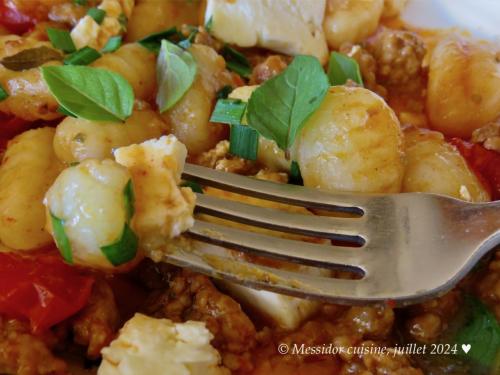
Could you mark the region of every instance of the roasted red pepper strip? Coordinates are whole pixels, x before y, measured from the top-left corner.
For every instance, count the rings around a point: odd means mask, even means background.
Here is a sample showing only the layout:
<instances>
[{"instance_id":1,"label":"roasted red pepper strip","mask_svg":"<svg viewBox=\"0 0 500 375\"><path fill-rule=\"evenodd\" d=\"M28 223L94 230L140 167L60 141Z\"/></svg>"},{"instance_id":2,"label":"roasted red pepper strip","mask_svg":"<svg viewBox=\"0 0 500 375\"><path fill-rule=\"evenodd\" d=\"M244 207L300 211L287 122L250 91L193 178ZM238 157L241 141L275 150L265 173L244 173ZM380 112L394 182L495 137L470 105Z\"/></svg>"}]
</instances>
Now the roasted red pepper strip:
<instances>
[{"instance_id":1,"label":"roasted red pepper strip","mask_svg":"<svg viewBox=\"0 0 500 375\"><path fill-rule=\"evenodd\" d=\"M5 0L0 0L0 23L4 26L11 32L20 35L28 31L35 25L36 21L32 18L20 12L5 5Z\"/></svg>"},{"instance_id":2,"label":"roasted red pepper strip","mask_svg":"<svg viewBox=\"0 0 500 375\"><path fill-rule=\"evenodd\" d=\"M29 320L34 333L39 333L75 314L85 306L89 298L94 280L91 276L76 268L65 264L57 252L53 250L27 254L11 253L0 253L0 313L13 317Z\"/></svg>"},{"instance_id":3,"label":"roasted red pepper strip","mask_svg":"<svg viewBox=\"0 0 500 375\"><path fill-rule=\"evenodd\" d=\"M471 168L475 173L479 175L479 178L486 181L490 190L493 200L500 200L500 154L494 151L488 150L480 145L464 141L458 138L453 138L450 142L456 146Z\"/></svg>"}]
</instances>

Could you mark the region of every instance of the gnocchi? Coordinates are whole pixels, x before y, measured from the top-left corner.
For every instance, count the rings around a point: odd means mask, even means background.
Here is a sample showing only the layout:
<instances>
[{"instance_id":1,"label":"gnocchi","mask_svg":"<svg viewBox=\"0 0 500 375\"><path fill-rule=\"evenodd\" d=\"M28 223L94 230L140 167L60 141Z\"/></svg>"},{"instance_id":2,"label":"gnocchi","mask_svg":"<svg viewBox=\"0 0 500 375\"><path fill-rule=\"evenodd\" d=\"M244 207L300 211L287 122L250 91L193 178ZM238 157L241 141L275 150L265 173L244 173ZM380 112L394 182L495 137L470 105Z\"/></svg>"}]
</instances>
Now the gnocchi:
<instances>
[{"instance_id":1,"label":"gnocchi","mask_svg":"<svg viewBox=\"0 0 500 375\"><path fill-rule=\"evenodd\" d=\"M46 127L25 132L13 139L9 144L0 167L0 242L9 247L16 250L26 250L38 248L51 242L50 234L45 231L45 211L42 201L46 191L63 168L57 159L52 147L54 129Z\"/></svg>"},{"instance_id":2,"label":"gnocchi","mask_svg":"<svg viewBox=\"0 0 500 375\"><path fill-rule=\"evenodd\" d=\"M203 45L194 45L189 49L197 62L198 68L197 75L192 85L182 99L162 116L171 127L171 131L181 142L185 144L190 155L198 155L212 148L221 140L227 137L227 126L209 122L217 91L232 81L230 74L226 71L224 59L211 48Z\"/></svg>"},{"instance_id":3,"label":"gnocchi","mask_svg":"<svg viewBox=\"0 0 500 375\"><path fill-rule=\"evenodd\" d=\"M333 49L339 49L342 44L346 42L353 43L358 43L368 36L374 33L378 25L384 6L384 0L328 0L327 3L323 27L329 47Z\"/></svg>"},{"instance_id":4,"label":"gnocchi","mask_svg":"<svg viewBox=\"0 0 500 375\"><path fill-rule=\"evenodd\" d=\"M377 95L367 89L355 87L337 86L330 88L322 104L306 123L297 139L297 158L305 186L335 191L382 193L395 193L400 191L404 172L403 147L403 139L398 120L391 108Z\"/></svg>"},{"instance_id":5,"label":"gnocchi","mask_svg":"<svg viewBox=\"0 0 500 375\"><path fill-rule=\"evenodd\" d=\"M131 116L124 123L102 122L92 121L70 117L65 118L57 127L54 139L54 149L57 156L60 160L67 164L84 160L90 158L100 159L111 158L114 149L160 136L167 130L166 126L159 116L154 111L147 109L135 109Z\"/></svg>"},{"instance_id":6,"label":"gnocchi","mask_svg":"<svg viewBox=\"0 0 500 375\"><path fill-rule=\"evenodd\" d=\"M126 44L114 52L105 54L91 65L95 67L107 69L120 74L130 83L134 91L135 97L147 101L152 101L156 93L156 55L138 44Z\"/></svg>"},{"instance_id":7,"label":"gnocchi","mask_svg":"<svg viewBox=\"0 0 500 375\"><path fill-rule=\"evenodd\" d=\"M500 116L500 92L498 88L500 84L500 64L498 58L500 52L494 45L484 42L480 43L469 39L462 38L457 36L444 39L434 49L430 60L427 102L427 113L433 129L437 130L448 136L454 136L469 138L474 130L483 126Z\"/></svg>"},{"instance_id":8,"label":"gnocchi","mask_svg":"<svg viewBox=\"0 0 500 375\"><path fill-rule=\"evenodd\" d=\"M103 248L117 242L126 231L125 224L128 219L127 199L125 195L127 185L131 179L131 175L126 168L111 160L100 161L95 159L87 159L79 164L64 170L57 178L46 194L44 201L47 208L48 227L55 238L61 252L67 261L77 264L103 269L112 269L117 263L113 257L130 261L135 257L137 246L128 254L123 254L124 258L116 254L107 255ZM70 248L63 249L58 240L58 234L54 225L54 220L60 220L62 228L69 243ZM123 247L119 251L126 251Z\"/></svg>"},{"instance_id":9,"label":"gnocchi","mask_svg":"<svg viewBox=\"0 0 500 375\"><path fill-rule=\"evenodd\" d=\"M403 192L424 192L441 194L472 202L482 202L490 200L488 193L468 166L458 150L452 145L448 144L441 133L424 129L410 128L405 131L405 150L407 163L403 183Z\"/></svg>"}]
</instances>

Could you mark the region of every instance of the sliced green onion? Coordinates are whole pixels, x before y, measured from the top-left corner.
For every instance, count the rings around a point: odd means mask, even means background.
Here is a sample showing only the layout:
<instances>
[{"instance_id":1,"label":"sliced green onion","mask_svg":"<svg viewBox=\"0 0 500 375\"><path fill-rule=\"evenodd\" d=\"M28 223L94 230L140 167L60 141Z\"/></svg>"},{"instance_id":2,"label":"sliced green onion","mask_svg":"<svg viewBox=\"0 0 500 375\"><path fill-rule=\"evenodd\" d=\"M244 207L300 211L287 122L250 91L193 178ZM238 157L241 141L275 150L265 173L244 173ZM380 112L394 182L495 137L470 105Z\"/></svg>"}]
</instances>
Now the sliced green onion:
<instances>
[{"instance_id":1,"label":"sliced green onion","mask_svg":"<svg viewBox=\"0 0 500 375\"><path fill-rule=\"evenodd\" d=\"M290 178L289 183L296 185L303 185L303 181L298 163L296 161L292 161L291 163L290 172Z\"/></svg>"},{"instance_id":2,"label":"sliced green onion","mask_svg":"<svg viewBox=\"0 0 500 375\"><path fill-rule=\"evenodd\" d=\"M151 34L143 38L137 42L142 46L153 52L158 53L161 47L161 41L164 39L171 41L176 38L180 37L180 34L176 27L172 27L163 31Z\"/></svg>"},{"instance_id":3,"label":"sliced green onion","mask_svg":"<svg viewBox=\"0 0 500 375\"><path fill-rule=\"evenodd\" d=\"M329 80L332 85L342 85L346 84L349 79L359 84L359 85L363 85L363 82L359 66L356 60L345 55L337 52L332 52L329 63L328 72L328 76Z\"/></svg>"},{"instance_id":4,"label":"sliced green onion","mask_svg":"<svg viewBox=\"0 0 500 375\"><path fill-rule=\"evenodd\" d=\"M105 246L101 247L101 250L106 257L114 266L118 266L122 264L126 263L134 259L137 252L138 246L138 239L136 235L130 227L128 223L125 223L120 239L116 242L110 245Z\"/></svg>"},{"instance_id":5,"label":"sliced green onion","mask_svg":"<svg viewBox=\"0 0 500 375\"><path fill-rule=\"evenodd\" d=\"M75 117L76 119L76 116L68 110L62 106L60 104L56 112L58 112L66 116Z\"/></svg>"},{"instance_id":6,"label":"sliced green onion","mask_svg":"<svg viewBox=\"0 0 500 375\"><path fill-rule=\"evenodd\" d=\"M132 180L129 180L124 189L124 194L126 213L127 222L131 221L130 220L134 214L135 210L135 197L133 187Z\"/></svg>"},{"instance_id":7,"label":"sliced green onion","mask_svg":"<svg viewBox=\"0 0 500 375\"><path fill-rule=\"evenodd\" d=\"M76 48L69 32L65 30L58 29L52 28L47 28L46 30L49 39L54 47L61 50L66 53L71 53L76 51Z\"/></svg>"},{"instance_id":8,"label":"sliced green onion","mask_svg":"<svg viewBox=\"0 0 500 375\"><path fill-rule=\"evenodd\" d=\"M246 109L247 104L241 100L229 99L219 99L216 104L215 108L210 119L211 122L215 122L229 124L234 125L232 124L240 125Z\"/></svg>"},{"instance_id":9,"label":"sliced green onion","mask_svg":"<svg viewBox=\"0 0 500 375\"><path fill-rule=\"evenodd\" d=\"M64 60L64 65L88 65L98 59L102 56L98 51L92 48L87 46L67 56Z\"/></svg>"},{"instance_id":10,"label":"sliced green onion","mask_svg":"<svg viewBox=\"0 0 500 375\"><path fill-rule=\"evenodd\" d=\"M109 38L109 40L108 41L101 51L103 53L110 53L115 51L121 47L122 41L122 37L120 36L116 36Z\"/></svg>"},{"instance_id":11,"label":"sliced green onion","mask_svg":"<svg viewBox=\"0 0 500 375\"><path fill-rule=\"evenodd\" d=\"M2 101L6 99L9 95L5 89L0 85L0 101Z\"/></svg>"},{"instance_id":12,"label":"sliced green onion","mask_svg":"<svg viewBox=\"0 0 500 375\"><path fill-rule=\"evenodd\" d=\"M227 68L245 78L249 77L251 73L251 66L247 58L241 53L233 48L226 45L221 51L222 55L226 61Z\"/></svg>"},{"instance_id":13,"label":"sliced green onion","mask_svg":"<svg viewBox=\"0 0 500 375\"><path fill-rule=\"evenodd\" d=\"M185 181L179 186L184 187L189 187L191 188L193 192L203 194L203 190L201 186L197 183L192 181Z\"/></svg>"},{"instance_id":14,"label":"sliced green onion","mask_svg":"<svg viewBox=\"0 0 500 375\"><path fill-rule=\"evenodd\" d=\"M55 241L61 255L66 262L70 264L73 264L72 250L70 241L65 232L64 227L64 221L56 216L52 213L50 213L51 219L52 228L54 236Z\"/></svg>"},{"instance_id":15,"label":"sliced green onion","mask_svg":"<svg viewBox=\"0 0 500 375\"><path fill-rule=\"evenodd\" d=\"M99 26L103 21L106 15L106 13L104 10L97 8L90 8L87 13L87 15L88 15L94 19L97 24L98 22Z\"/></svg>"},{"instance_id":16,"label":"sliced green onion","mask_svg":"<svg viewBox=\"0 0 500 375\"><path fill-rule=\"evenodd\" d=\"M226 99L233 90L233 87L229 85L226 85L220 89L216 94L216 98L219 99Z\"/></svg>"},{"instance_id":17,"label":"sliced green onion","mask_svg":"<svg viewBox=\"0 0 500 375\"><path fill-rule=\"evenodd\" d=\"M229 152L233 155L249 160L257 160L258 145L259 134L253 129L248 126L244 125L235 125L231 125L230 134L230 147Z\"/></svg>"}]
</instances>

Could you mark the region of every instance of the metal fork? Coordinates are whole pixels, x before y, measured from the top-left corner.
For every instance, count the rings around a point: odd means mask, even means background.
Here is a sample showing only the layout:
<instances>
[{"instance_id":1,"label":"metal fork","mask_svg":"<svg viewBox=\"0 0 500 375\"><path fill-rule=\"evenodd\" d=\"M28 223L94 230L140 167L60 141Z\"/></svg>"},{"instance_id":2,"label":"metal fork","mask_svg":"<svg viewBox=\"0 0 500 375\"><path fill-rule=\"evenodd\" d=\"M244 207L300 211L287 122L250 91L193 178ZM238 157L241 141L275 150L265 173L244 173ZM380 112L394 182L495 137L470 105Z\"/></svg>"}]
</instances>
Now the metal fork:
<instances>
[{"instance_id":1,"label":"metal fork","mask_svg":"<svg viewBox=\"0 0 500 375\"><path fill-rule=\"evenodd\" d=\"M266 199L304 207L352 214L359 217L331 217L297 214L230 201L207 195L197 194L197 212L269 229L331 239L359 247L329 245L285 239L228 227L223 225L197 220L188 235L196 240L252 254L321 268L350 271L363 277L356 279L337 279L317 273L300 272L247 263L240 257L233 257L229 251L214 251L212 245L197 251L178 249L167 255L166 261L215 277L233 281L253 288L269 290L294 296L350 304L383 302L404 305L445 293L467 274L483 255L500 243L500 202L474 204L438 195L415 193L384 195L369 195L333 193L292 185L274 183L188 164L185 168L183 178L205 185Z\"/></svg>"}]
</instances>

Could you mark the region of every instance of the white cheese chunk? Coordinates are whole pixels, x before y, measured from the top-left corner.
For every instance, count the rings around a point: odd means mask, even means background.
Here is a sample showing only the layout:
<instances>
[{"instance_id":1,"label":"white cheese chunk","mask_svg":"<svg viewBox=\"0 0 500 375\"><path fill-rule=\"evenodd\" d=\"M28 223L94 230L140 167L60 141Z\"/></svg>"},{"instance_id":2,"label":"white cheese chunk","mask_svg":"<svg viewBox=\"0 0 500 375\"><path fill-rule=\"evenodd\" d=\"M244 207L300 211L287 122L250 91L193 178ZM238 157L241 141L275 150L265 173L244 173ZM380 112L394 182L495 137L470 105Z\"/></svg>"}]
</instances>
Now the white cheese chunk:
<instances>
[{"instance_id":1,"label":"white cheese chunk","mask_svg":"<svg viewBox=\"0 0 500 375\"><path fill-rule=\"evenodd\" d=\"M98 370L98 375L135 375L139 374L156 375L230 375L229 369L219 366L220 354L209 344L213 337L202 322L189 321L184 323L174 323L167 319L155 319L141 314L137 314L128 321L120 331L119 336L107 347L102 350L102 362Z\"/></svg>"},{"instance_id":2,"label":"white cheese chunk","mask_svg":"<svg viewBox=\"0 0 500 375\"><path fill-rule=\"evenodd\" d=\"M208 0L205 16L205 23L212 19L212 33L222 41L242 47L262 47L289 55L296 55L300 54L316 56L322 64L326 63L328 52L326 41L322 26L325 10L326 0Z\"/></svg>"}]
</instances>

